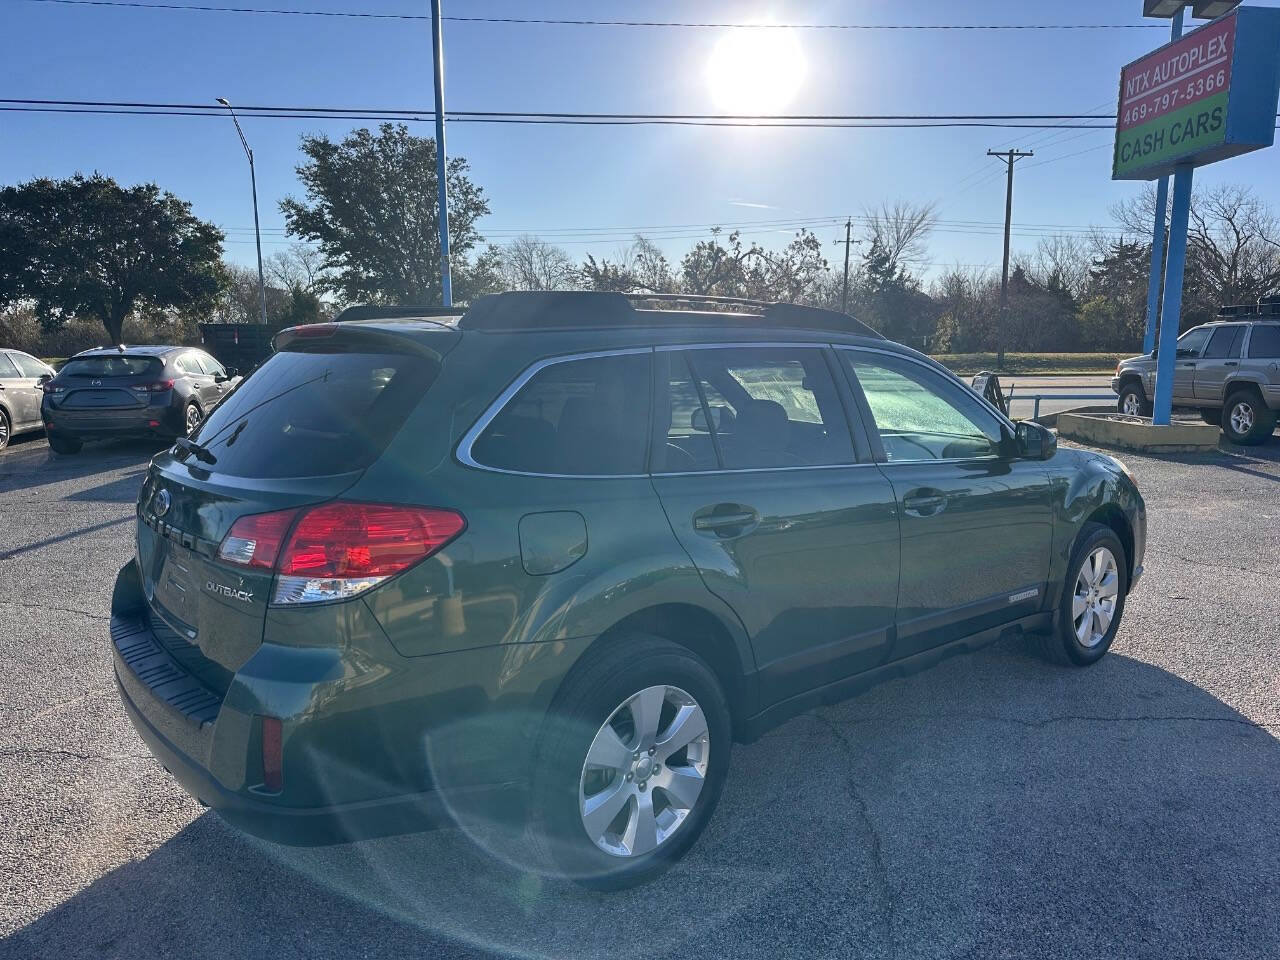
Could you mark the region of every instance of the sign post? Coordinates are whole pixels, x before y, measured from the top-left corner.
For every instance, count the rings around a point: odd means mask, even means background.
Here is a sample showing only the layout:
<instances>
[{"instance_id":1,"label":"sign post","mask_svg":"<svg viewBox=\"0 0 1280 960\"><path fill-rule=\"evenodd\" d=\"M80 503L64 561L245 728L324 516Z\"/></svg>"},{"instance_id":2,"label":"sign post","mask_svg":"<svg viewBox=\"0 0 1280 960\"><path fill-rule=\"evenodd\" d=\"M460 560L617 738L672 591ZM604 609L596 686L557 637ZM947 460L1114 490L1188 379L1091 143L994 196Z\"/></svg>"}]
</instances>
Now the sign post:
<instances>
[{"instance_id":1,"label":"sign post","mask_svg":"<svg viewBox=\"0 0 1280 960\"><path fill-rule=\"evenodd\" d=\"M1121 73L1112 179L1149 180L1174 175L1173 199L1152 423L1168 425L1171 413L1177 330L1179 324L1193 168L1269 146L1274 142L1277 98L1280 94L1280 9L1240 7L1125 66Z\"/></svg>"}]
</instances>

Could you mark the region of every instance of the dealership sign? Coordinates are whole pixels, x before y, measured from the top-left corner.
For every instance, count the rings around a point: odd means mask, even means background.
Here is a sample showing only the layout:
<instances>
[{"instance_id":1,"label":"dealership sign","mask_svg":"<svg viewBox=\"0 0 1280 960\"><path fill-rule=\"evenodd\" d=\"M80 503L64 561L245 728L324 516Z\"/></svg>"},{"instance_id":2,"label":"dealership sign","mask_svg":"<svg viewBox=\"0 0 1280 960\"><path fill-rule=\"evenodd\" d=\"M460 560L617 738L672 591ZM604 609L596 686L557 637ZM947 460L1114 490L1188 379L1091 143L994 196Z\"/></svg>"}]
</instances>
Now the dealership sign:
<instances>
[{"instance_id":1,"label":"dealership sign","mask_svg":"<svg viewBox=\"0 0 1280 960\"><path fill-rule=\"evenodd\" d=\"M1170 174L1179 164L1203 165L1271 145L1275 135L1277 96L1280 91L1280 9L1241 7L1122 68L1112 179L1153 179Z\"/></svg>"}]
</instances>

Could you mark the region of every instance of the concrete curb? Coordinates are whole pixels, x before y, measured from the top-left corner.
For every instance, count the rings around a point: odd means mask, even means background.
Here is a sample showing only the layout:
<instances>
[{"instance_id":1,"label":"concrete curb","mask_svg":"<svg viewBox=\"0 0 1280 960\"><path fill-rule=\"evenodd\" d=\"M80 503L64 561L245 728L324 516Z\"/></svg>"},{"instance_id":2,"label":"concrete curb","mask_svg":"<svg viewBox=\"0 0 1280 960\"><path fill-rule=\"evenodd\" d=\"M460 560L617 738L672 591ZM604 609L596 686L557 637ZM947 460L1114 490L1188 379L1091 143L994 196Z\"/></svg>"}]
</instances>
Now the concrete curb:
<instances>
[{"instance_id":1,"label":"concrete curb","mask_svg":"<svg viewBox=\"0 0 1280 960\"><path fill-rule=\"evenodd\" d=\"M1154 426L1148 418L1127 417L1116 413L1098 414L1067 412L1058 415L1057 426L1060 436L1093 445L1112 447L1138 452L1158 452L1162 453L1211 451L1219 448L1220 427L1198 423L1176 422L1166 426Z\"/></svg>"},{"instance_id":2,"label":"concrete curb","mask_svg":"<svg viewBox=\"0 0 1280 960\"><path fill-rule=\"evenodd\" d=\"M1058 418L1064 414L1093 413L1105 414L1115 412L1115 405L1100 405L1096 406L1081 406L1058 412L1043 414L1034 420L1043 426L1052 428L1057 426Z\"/></svg>"}]
</instances>

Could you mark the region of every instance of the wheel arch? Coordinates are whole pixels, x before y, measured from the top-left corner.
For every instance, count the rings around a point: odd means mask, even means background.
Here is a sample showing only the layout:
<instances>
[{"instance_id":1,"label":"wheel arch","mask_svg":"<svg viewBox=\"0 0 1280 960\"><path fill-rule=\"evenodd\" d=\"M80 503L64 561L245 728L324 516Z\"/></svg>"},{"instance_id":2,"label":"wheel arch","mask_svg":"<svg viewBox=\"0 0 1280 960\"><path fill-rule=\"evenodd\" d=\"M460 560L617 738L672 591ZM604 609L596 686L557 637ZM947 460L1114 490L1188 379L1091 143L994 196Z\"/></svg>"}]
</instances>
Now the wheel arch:
<instances>
[{"instance_id":1,"label":"wheel arch","mask_svg":"<svg viewBox=\"0 0 1280 960\"><path fill-rule=\"evenodd\" d=\"M603 631L592 643L587 652L600 646L618 642L629 633L646 633L661 637L688 649L706 662L722 683L736 731L741 721L754 712L753 693L732 627L717 614L703 606L681 601L654 604L631 612Z\"/></svg>"},{"instance_id":2,"label":"wheel arch","mask_svg":"<svg viewBox=\"0 0 1280 960\"><path fill-rule=\"evenodd\" d=\"M1129 370L1131 371L1124 371L1119 375L1118 388L1118 392L1122 392L1127 387L1131 385L1136 385L1146 399L1146 392L1140 372Z\"/></svg>"},{"instance_id":3,"label":"wheel arch","mask_svg":"<svg viewBox=\"0 0 1280 960\"><path fill-rule=\"evenodd\" d=\"M1125 553L1126 583L1132 582L1135 549L1134 532L1126 514L1116 504L1108 502L1100 505L1091 511L1085 518L1085 523L1096 523L1110 528L1120 541Z\"/></svg>"},{"instance_id":4,"label":"wheel arch","mask_svg":"<svg viewBox=\"0 0 1280 960\"><path fill-rule=\"evenodd\" d=\"M1265 405L1265 398L1260 381L1249 374L1238 374L1225 380L1222 397L1224 406L1229 398L1235 393L1243 390L1253 394Z\"/></svg>"}]
</instances>

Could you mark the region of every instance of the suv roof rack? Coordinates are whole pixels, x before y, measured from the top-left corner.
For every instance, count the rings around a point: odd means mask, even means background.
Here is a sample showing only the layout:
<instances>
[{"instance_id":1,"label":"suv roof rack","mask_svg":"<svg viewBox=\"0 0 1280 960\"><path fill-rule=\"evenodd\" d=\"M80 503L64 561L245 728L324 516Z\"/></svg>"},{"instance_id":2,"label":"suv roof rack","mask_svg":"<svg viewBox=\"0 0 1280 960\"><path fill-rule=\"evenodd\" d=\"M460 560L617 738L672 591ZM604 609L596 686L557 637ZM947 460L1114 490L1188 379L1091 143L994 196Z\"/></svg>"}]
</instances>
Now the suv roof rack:
<instances>
[{"instance_id":1,"label":"suv roof rack","mask_svg":"<svg viewBox=\"0 0 1280 960\"><path fill-rule=\"evenodd\" d=\"M692 312L709 326L724 323L755 325L781 325L842 332L884 340L883 334L847 314L821 308L743 298L677 294L629 294L589 291L539 291L493 294L478 298L458 321L461 329L516 331L542 328L639 326L687 323Z\"/></svg>"},{"instance_id":2,"label":"suv roof rack","mask_svg":"<svg viewBox=\"0 0 1280 960\"><path fill-rule=\"evenodd\" d=\"M1280 318L1280 297L1266 297L1255 303L1228 305L1220 307L1216 316L1221 319L1240 319L1253 317L1264 318Z\"/></svg>"},{"instance_id":3,"label":"suv roof rack","mask_svg":"<svg viewBox=\"0 0 1280 960\"><path fill-rule=\"evenodd\" d=\"M465 312L464 308L420 305L387 306L373 305L358 305L345 308L335 317L333 322L342 322L381 319L404 319L442 317L460 317Z\"/></svg>"}]
</instances>

